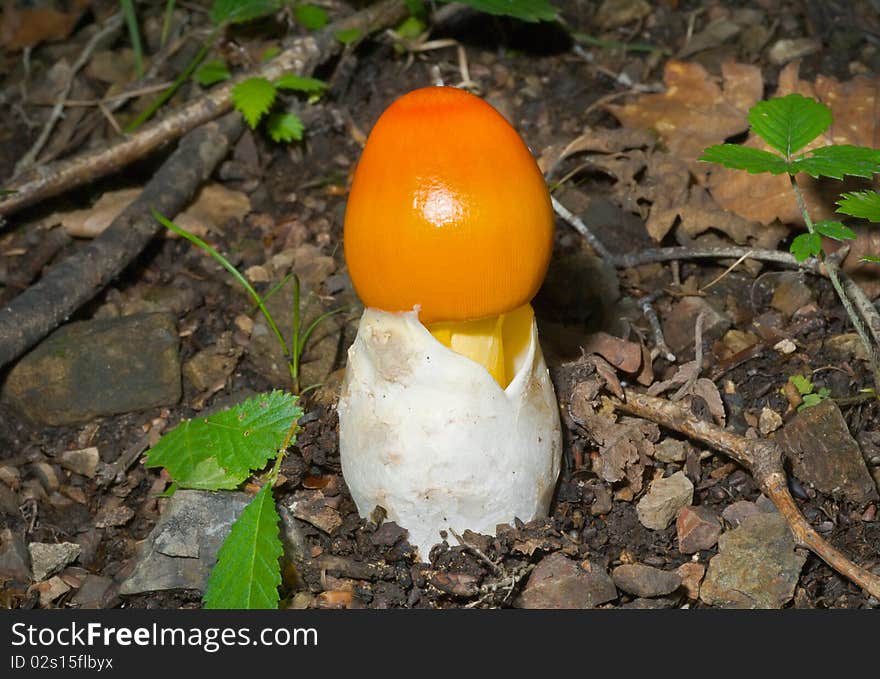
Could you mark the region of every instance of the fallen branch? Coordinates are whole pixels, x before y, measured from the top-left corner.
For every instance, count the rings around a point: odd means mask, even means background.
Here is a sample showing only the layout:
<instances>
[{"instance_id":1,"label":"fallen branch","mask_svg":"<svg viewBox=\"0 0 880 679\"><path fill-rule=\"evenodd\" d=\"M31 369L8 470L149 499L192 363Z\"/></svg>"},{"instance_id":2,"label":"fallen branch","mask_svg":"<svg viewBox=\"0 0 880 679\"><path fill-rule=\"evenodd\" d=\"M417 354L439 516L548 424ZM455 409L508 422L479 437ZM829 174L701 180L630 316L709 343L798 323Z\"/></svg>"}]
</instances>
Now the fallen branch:
<instances>
[{"instance_id":1,"label":"fallen branch","mask_svg":"<svg viewBox=\"0 0 880 679\"><path fill-rule=\"evenodd\" d=\"M164 117L141 128L137 133L105 146L35 170L20 178L14 178L5 188L16 192L0 201L0 217L7 216L27 206L117 171L196 127L216 118L231 109L231 90L240 80L257 76L273 80L288 72L307 75L318 65L341 50L343 46L335 36L339 31L358 30L363 36L404 19L409 14L404 0L385 0L377 4L331 24L316 34L296 38L275 58L254 70L215 88Z\"/></svg>"},{"instance_id":2,"label":"fallen branch","mask_svg":"<svg viewBox=\"0 0 880 679\"><path fill-rule=\"evenodd\" d=\"M625 400L610 399L616 410L650 420L664 427L686 435L722 452L750 471L762 492L771 499L787 522L797 542L811 551L839 573L864 589L873 597L880 598L880 577L852 563L848 558L825 541L803 517L789 491L782 460L782 452L776 444L766 439L751 440L724 430L695 416L680 404L625 389Z\"/></svg>"},{"instance_id":3,"label":"fallen branch","mask_svg":"<svg viewBox=\"0 0 880 679\"><path fill-rule=\"evenodd\" d=\"M162 228L150 215L151 207L171 217L186 207L198 189L208 178L243 130L242 117L237 112L202 126L188 134L145 187L140 196L123 211L100 236L50 270L37 282L0 310L0 367L15 359L67 319L83 304L91 299L135 259Z\"/></svg>"}]
</instances>

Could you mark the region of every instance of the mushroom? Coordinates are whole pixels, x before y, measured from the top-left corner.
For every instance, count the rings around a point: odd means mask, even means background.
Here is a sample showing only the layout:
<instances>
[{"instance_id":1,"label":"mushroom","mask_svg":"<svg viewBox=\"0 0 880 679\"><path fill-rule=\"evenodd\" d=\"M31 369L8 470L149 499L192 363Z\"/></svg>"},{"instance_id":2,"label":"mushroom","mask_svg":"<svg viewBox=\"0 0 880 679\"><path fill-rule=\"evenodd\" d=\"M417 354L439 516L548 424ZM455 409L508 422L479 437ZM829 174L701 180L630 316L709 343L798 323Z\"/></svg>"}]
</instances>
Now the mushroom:
<instances>
[{"instance_id":1,"label":"mushroom","mask_svg":"<svg viewBox=\"0 0 880 679\"><path fill-rule=\"evenodd\" d=\"M544 179L527 147L511 125L484 100L454 87L428 87L405 94L384 111L371 131L356 170L345 215L344 235L345 257L355 290L366 307L348 355L348 366L338 406L342 471L361 516L366 517L379 505L389 518L408 530L410 540L425 561L443 531L468 529L494 535L498 524L547 515L559 470L561 435L557 403L538 341L531 301L546 274L553 243L553 213Z\"/></svg>"}]
</instances>

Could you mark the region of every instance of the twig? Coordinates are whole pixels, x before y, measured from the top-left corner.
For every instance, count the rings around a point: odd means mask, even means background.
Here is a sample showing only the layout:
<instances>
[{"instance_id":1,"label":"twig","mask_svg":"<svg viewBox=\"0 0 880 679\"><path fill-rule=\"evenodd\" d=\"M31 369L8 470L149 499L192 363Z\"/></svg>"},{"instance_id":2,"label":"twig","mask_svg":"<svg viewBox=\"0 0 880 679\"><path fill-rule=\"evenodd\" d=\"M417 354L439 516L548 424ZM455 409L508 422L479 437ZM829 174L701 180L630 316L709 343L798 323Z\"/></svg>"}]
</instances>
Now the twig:
<instances>
[{"instance_id":1,"label":"twig","mask_svg":"<svg viewBox=\"0 0 880 679\"><path fill-rule=\"evenodd\" d=\"M470 551L482 561L487 564L493 573L497 576L503 576L505 571L494 562L478 548L467 541L454 530L450 528L451 533L463 547Z\"/></svg>"},{"instance_id":2,"label":"twig","mask_svg":"<svg viewBox=\"0 0 880 679\"><path fill-rule=\"evenodd\" d=\"M343 46L334 36L341 30L357 29L365 35L402 20L409 14L404 0L386 0L329 25L323 30L312 35L295 38L278 56L254 70L215 88L164 117L140 128L136 134L95 150L86 152L32 172L25 177L17 178L5 187L17 192L0 201L0 216L5 216L37 202L116 171L198 126L223 114L231 108L231 90L240 81L249 77L258 76L273 80L288 72L306 74L320 63L341 50Z\"/></svg>"},{"instance_id":3,"label":"twig","mask_svg":"<svg viewBox=\"0 0 880 679\"><path fill-rule=\"evenodd\" d=\"M637 300L645 318L647 319L653 335L656 349L668 362L673 363L677 360L675 355L671 350L666 342L658 316L653 306L653 302L657 300L663 292L662 287L649 294Z\"/></svg>"},{"instance_id":4,"label":"twig","mask_svg":"<svg viewBox=\"0 0 880 679\"><path fill-rule=\"evenodd\" d=\"M175 215L187 205L197 190L224 157L243 129L241 115L233 113L217 121L202 126L185 136L176 150L147 184L139 197L120 214L100 236L50 270L37 282L0 310L0 367L14 359L71 316L73 312L99 292L133 260L162 228L149 214L152 207L165 214Z\"/></svg>"},{"instance_id":5,"label":"twig","mask_svg":"<svg viewBox=\"0 0 880 679\"><path fill-rule=\"evenodd\" d=\"M589 229L579 217L575 215L559 202L555 197L551 195L551 201L554 211L564 220L581 234L581 235L600 257L610 263L614 262L615 257L593 233Z\"/></svg>"},{"instance_id":6,"label":"twig","mask_svg":"<svg viewBox=\"0 0 880 679\"><path fill-rule=\"evenodd\" d=\"M121 12L109 17L103 28L92 36L71 68L66 82L38 138L31 148L17 163L15 169L16 175L30 168L36 161L39 154L47 142L58 120L62 117L66 99L71 89L76 76L80 69L84 67L99 44L112 36L121 29L123 18Z\"/></svg>"},{"instance_id":7,"label":"twig","mask_svg":"<svg viewBox=\"0 0 880 679\"><path fill-rule=\"evenodd\" d=\"M671 247L641 250L613 256L608 262L617 268L629 268L645 264L688 259L731 259L744 257L760 261L772 262L791 268L797 268L802 267L815 273L819 273L819 263L813 259L800 264L790 253L781 251L758 249L736 246L721 247L693 248L689 247Z\"/></svg>"},{"instance_id":8,"label":"twig","mask_svg":"<svg viewBox=\"0 0 880 679\"><path fill-rule=\"evenodd\" d=\"M689 375L687 379L675 393L670 398L671 401L678 402L686 395L693 392L693 388L697 381L702 370L703 354L703 326L706 314L705 310L699 312L695 324L695 357L693 361L694 369Z\"/></svg>"},{"instance_id":9,"label":"twig","mask_svg":"<svg viewBox=\"0 0 880 679\"><path fill-rule=\"evenodd\" d=\"M797 542L814 553L839 573L864 589L873 597L880 598L880 577L855 564L825 541L804 518L790 493L782 461L782 452L774 442L764 439L750 440L720 428L695 416L685 408L673 402L624 389L625 400L610 399L615 408L628 414L650 420L662 426L693 438L722 452L750 471L761 490L771 499L787 522Z\"/></svg>"}]
</instances>

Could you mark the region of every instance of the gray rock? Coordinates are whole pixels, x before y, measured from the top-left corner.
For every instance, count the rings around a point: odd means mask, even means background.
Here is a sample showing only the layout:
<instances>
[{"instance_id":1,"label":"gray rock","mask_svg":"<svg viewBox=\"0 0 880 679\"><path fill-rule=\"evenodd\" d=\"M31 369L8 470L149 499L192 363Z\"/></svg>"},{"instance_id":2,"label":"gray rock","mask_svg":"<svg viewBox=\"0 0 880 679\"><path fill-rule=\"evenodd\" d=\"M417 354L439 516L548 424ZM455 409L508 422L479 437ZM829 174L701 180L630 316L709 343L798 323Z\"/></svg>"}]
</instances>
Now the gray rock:
<instances>
[{"instance_id":1,"label":"gray rock","mask_svg":"<svg viewBox=\"0 0 880 679\"><path fill-rule=\"evenodd\" d=\"M665 463L677 463L684 462L690 447L687 442L671 438L665 438L654 446L653 456L655 460Z\"/></svg>"},{"instance_id":2,"label":"gray rock","mask_svg":"<svg viewBox=\"0 0 880 679\"><path fill-rule=\"evenodd\" d=\"M792 599L806 556L795 549L795 543L785 519L779 514L762 513L744 519L740 527L724 533L719 540L719 553L710 560L708 571L700 591L700 599L708 604L732 608L752 608L771 609L780 608Z\"/></svg>"},{"instance_id":3,"label":"gray rock","mask_svg":"<svg viewBox=\"0 0 880 679\"><path fill-rule=\"evenodd\" d=\"M28 550L24 539L20 534L9 529L3 529L0 533L0 577L21 582L31 581L31 572Z\"/></svg>"},{"instance_id":4,"label":"gray rock","mask_svg":"<svg viewBox=\"0 0 880 679\"><path fill-rule=\"evenodd\" d=\"M612 572L612 577L615 585L620 589L636 596L646 598L661 596L668 594L678 589L682 582L682 578L678 573L666 571L643 564L625 564L616 567Z\"/></svg>"},{"instance_id":5,"label":"gray rock","mask_svg":"<svg viewBox=\"0 0 880 679\"><path fill-rule=\"evenodd\" d=\"M652 482L647 493L638 503L636 508L639 520L645 527L655 530L665 529L675 517L681 508L692 503L694 486L684 473L680 471L669 477Z\"/></svg>"},{"instance_id":6,"label":"gray rock","mask_svg":"<svg viewBox=\"0 0 880 679\"><path fill-rule=\"evenodd\" d=\"M683 554L692 554L699 551L712 548L716 543L721 532L721 524L714 512L709 508L702 506L689 506L681 509L678 514L676 522L676 527L679 546L679 551Z\"/></svg>"},{"instance_id":7,"label":"gray rock","mask_svg":"<svg viewBox=\"0 0 880 679\"><path fill-rule=\"evenodd\" d=\"M193 589L203 591L218 551L235 521L252 498L248 494L240 492L215 492L192 490L178 490L172 497L159 521L141 546L133 571L120 587L120 595L168 589Z\"/></svg>"},{"instance_id":8,"label":"gray rock","mask_svg":"<svg viewBox=\"0 0 880 679\"><path fill-rule=\"evenodd\" d=\"M177 402L181 394L180 366L178 354L179 341L174 316L157 313L145 315L71 323L60 328L19 361L9 374L3 387L2 398L25 416L38 423L55 426L86 422L98 416L136 411Z\"/></svg>"},{"instance_id":9,"label":"gray rock","mask_svg":"<svg viewBox=\"0 0 880 679\"><path fill-rule=\"evenodd\" d=\"M733 527L738 527L746 518L762 513L762 509L758 507L756 503L745 500L739 500L727 506L722 513L722 519Z\"/></svg>"},{"instance_id":10,"label":"gray rock","mask_svg":"<svg viewBox=\"0 0 880 679\"><path fill-rule=\"evenodd\" d=\"M70 450L62 452L58 459L62 467L72 472L91 478L95 477L100 459L100 455L97 447L89 447L84 449L74 450Z\"/></svg>"},{"instance_id":11,"label":"gray rock","mask_svg":"<svg viewBox=\"0 0 880 679\"><path fill-rule=\"evenodd\" d=\"M42 581L55 574L78 558L81 548L79 544L70 542L58 543L39 543L35 542L28 545L31 558L33 577L35 581Z\"/></svg>"},{"instance_id":12,"label":"gray rock","mask_svg":"<svg viewBox=\"0 0 880 679\"><path fill-rule=\"evenodd\" d=\"M116 600L117 587L111 578L93 574L89 574L75 595L71 599L71 605L82 609L99 609L112 607Z\"/></svg>"},{"instance_id":13,"label":"gray rock","mask_svg":"<svg viewBox=\"0 0 880 679\"><path fill-rule=\"evenodd\" d=\"M612 580L600 565L586 563L587 570L558 551L543 558L534 569L523 591L514 601L514 607L532 609L589 609L616 598L617 592Z\"/></svg>"},{"instance_id":14,"label":"gray rock","mask_svg":"<svg viewBox=\"0 0 880 679\"><path fill-rule=\"evenodd\" d=\"M681 599L670 597L663 597L661 598L639 598L618 607L621 609L646 610L661 610L676 607Z\"/></svg>"},{"instance_id":15,"label":"gray rock","mask_svg":"<svg viewBox=\"0 0 880 679\"><path fill-rule=\"evenodd\" d=\"M792 470L797 478L812 485L823 493L844 497L854 502L862 502L879 498L877 488L868 470L858 444L851 434L836 402L828 399L799 413L773 436L792 465Z\"/></svg>"}]
</instances>

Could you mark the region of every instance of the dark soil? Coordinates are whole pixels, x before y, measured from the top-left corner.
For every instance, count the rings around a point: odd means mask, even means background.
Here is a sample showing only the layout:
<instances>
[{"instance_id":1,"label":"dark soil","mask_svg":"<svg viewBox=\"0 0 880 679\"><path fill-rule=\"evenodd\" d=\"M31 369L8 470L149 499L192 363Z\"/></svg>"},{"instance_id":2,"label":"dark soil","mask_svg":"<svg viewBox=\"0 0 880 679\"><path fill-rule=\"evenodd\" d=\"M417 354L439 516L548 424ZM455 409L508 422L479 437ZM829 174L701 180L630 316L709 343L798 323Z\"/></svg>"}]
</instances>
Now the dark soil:
<instances>
[{"instance_id":1,"label":"dark soil","mask_svg":"<svg viewBox=\"0 0 880 679\"><path fill-rule=\"evenodd\" d=\"M610 569L622 563L640 562L670 571L693 558L677 550L675 524L662 531L647 530L636 518L636 498L599 478L591 469L592 439L566 418L563 467L549 520L518 524L494 538L467 534L470 550L452 538L432 551L430 564L419 564L396 527L361 520L341 478L334 393L340 374L330 370L325 387L304 397L305 425L281 472L286 480L275 492L282 504L296 491L320 482L327 496L338 496L343 525L331 536L305 522L298 522L309 547L304 559L285 571L284 604L300 607L333 605L323 592L351 591L351 608L508 606L527 581L529 568L554 551ZM337 274L344 271L341 243L347 181L361 150L357 140L396 96L430 82L429 67L437 64L449 84L460 80L455 46L412 55L398 53L384 40L366 44L320 70L331 89L316 105L300 104L308 135L302 144L282 147L249 132L217 177L225 186L249 193L252 214L211 233L211 242L241 270L260 265L284 249L310 243L335 260ZM246 351L220 390L206 396L185 379L182 402L170 407L101 418L77 427L38 426L7 406L0 406L0 463L20 470L22 485L14 490L18 511L0 507L0 525L25 535L27 542L79 541L86 546L71 574L80 578L90 573L119 579L130 571L139 546L161 514L168 479L136 458L119 483L68 474L64 482L83 490L82 502L45 492L33 467L65 450L97 445L104 463L112 463L139 444L150 429L170 429L181 419L278 386ZM512 121L537 156L551 145L565 145L586 127L618 127L616 119L592 103L620 87L573 51L567 30L469 14L449 24L436 37L451 37L463 43L471 75L483 95ZM729 426L743 434L766 405L781 413L789 406L780 390L790 375L813 371L815 387L828 387L833 398L849 398L872 383L864 362L842 360L825 352L823 339L851 331L833 291L824 279L806 277L816 303L797 318L775 318L776 331L799 346L787 356L768 348L741 362L728 357L721 342L705 339L705 373L722 389L727 380L736 385L736 398L726 402ZM723 8L756 7L779 25L779 35L818 38L823 48L802 60L801 77L827 76L848 80L855 61L876 75L880 62L877 3L750 0L710 3L659 1L647 18L607 33L622 42L651 43L674 54L684 42L690 18L696 31ZM183 363L236 327L236 317L257 315L223 270L185 241L158 240L110 289L76 315L83 319L153 285L191 288L195 302L178 316ZM586 285L545 287L535 304L545 351L562 403L580 364L579 339L596 330L597 319L626 317L648 339L648 325L632 305L602 310ZM108 186L136 185L160 159L151 159L131 170L15 216L0 234L0 301L7 301L36 276L26 255L41 239L31 224L41 215L85 205ZM827 496L793 478L791 488L805 516L815 525L831 523L824 537L853 560L868 567L880 563L880 529L876 509ZM681 464L655 462L645 470L645 480L683 468L695 485L694 503L722 510L737 500L756 500L760 494L751 476L718 453L696 447L701 454ZM879 604L810 553L790 606L805 608L863 608ZM755 332L753 322L767 313L776 283L767 266L753 274L740 268L713 288L712 297L737 310L733 328ZM4 56L0 174L5 177L36 136L19 111L20 54ZM840 406L854 436L876 478L880 477L878 402L867 400ZM660 83L665 56L590 47L596 63L645 83ZM173 591L107 599L108 606L143 608L198 608L198 591ZM622 297L639 297L656 285L673 286L672 267L650 265L622 275ZM568 31L597 35L592 3L559 1ZM560 220L551 272L587 249L580 237ZM612 196L613 180L588 170L575 173L569 185L586 196ZM40 606L38 592L25 582L0 583L3 605L24 608ZM729 262L681 263L676 280L708 283L727 269ZM739 56L733 43L701 51L691 57L717 75L723 58ZM329 307L352 301L350 288L336 278L317 287ZM100 510L119 504L132 509L135 515L123 525L95 528ZM352 312L342 329L332 368L340 369L358 317ZM38 46L29 58L50 63L64 43ZM655 304L661 321L666 322L676 297L666 294ZM761 57L760 63L770 92L780 69ZM677 595L657 605L701 607L706 604ZM663 378L675 368L657 357L653 372ZM82 244L70 240L51 259L56 262ZM606 607L626 606L634 598L623 593ZM64 608L76 592L74 588L51 605ZM501 566L501 575L488 567L477 549ZM706 565L715 549L696 555ZM233 342L246 349L248 339L233 335ZM694 356L690 346L678 360ZM609 501L610 509L590 510Z\"/></svg>"}]
</instances>

